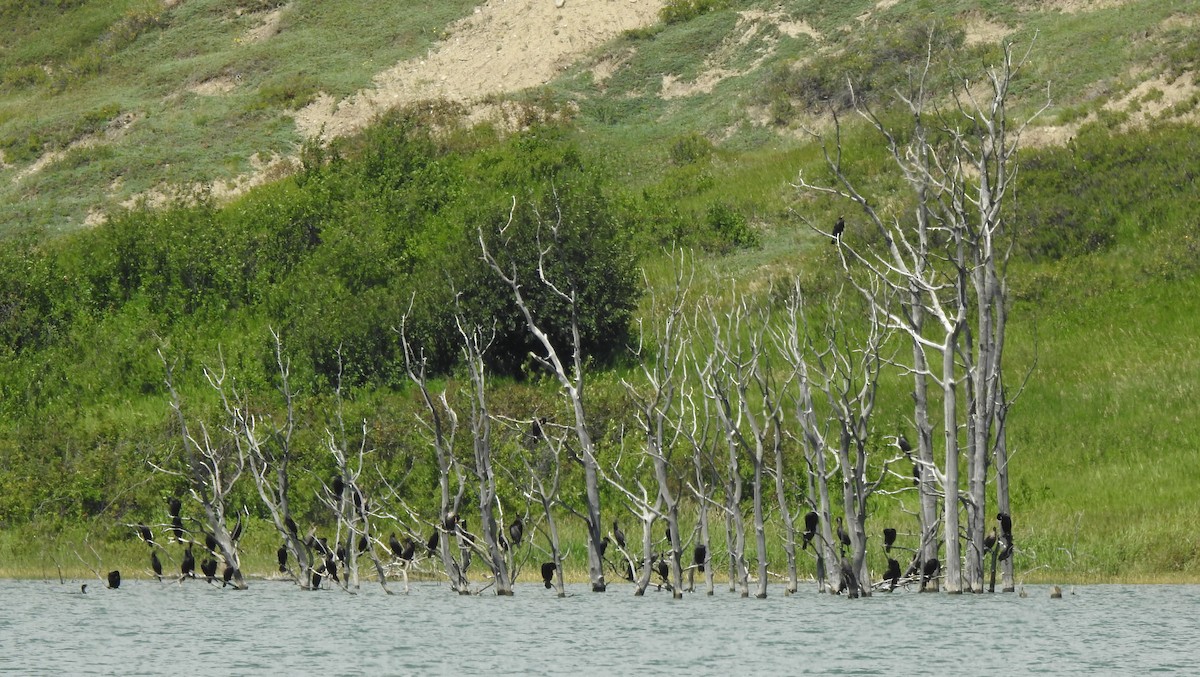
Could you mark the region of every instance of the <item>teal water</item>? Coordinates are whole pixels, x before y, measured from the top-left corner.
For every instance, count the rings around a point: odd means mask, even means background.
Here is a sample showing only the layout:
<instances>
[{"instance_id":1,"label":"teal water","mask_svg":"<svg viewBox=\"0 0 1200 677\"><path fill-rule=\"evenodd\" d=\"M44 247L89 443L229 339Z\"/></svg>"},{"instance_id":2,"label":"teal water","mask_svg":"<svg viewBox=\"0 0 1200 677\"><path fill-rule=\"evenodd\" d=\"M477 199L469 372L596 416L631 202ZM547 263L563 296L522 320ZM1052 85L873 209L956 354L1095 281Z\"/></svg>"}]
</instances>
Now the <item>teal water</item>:
<instances>
[{"instance_id":1,"label":"teal water","mask_svg":"<svg viewBox=\"0 0 1200 677\"><path fill-rule=\"evenodd\" d=\"M248 591L234 592L191 580L184 584L126 580L119 590L107 590L96 580L80 595L77 583L0 580L0 673L25 675L428 674L463 675L549 674L750 675L809 674L903 675L1064 674L1138 675L1156 671L1200 674L1200 586L1084 586L1064 588L1064 599L1052 600L1046 587L1030 586L1027 599L1013 594L954 597L901 591L855 600L804 592L787 598L775 587L766 600L744 599L720 589L713 598L693 593L675 601L665 592L634 598L628 586L615 585L601 595L577 585L561 600L540 585L518 585L515 597L459 596L438 584L414 584L409 594L386 595L377 587L364 587L356 596L337 590L303 592L286 583L253 581Z\"/></svg>"}]
</instances>

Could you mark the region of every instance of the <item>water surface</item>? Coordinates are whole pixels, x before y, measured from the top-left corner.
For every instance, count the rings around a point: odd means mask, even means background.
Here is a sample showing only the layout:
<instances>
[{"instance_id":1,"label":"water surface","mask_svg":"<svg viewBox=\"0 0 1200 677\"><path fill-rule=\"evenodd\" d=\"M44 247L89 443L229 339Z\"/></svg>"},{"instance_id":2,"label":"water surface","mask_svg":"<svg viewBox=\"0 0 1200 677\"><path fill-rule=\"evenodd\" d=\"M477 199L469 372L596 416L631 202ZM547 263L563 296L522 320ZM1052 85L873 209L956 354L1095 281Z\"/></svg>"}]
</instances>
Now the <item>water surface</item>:
<instances>
[{"instance_id":1,"label":"water surface","mask_svg":"<svg viewBox=\"0 0 1200 677\"><path fill-rule=\"evenodd\" d=\"M1030 586L1028 599L1012 594L952 596L898 591L856 601L807 591L785 598L782 588L772 588L767 600L743 599L720 588L712 598L696 593L675 601L665 591L634 598L628 585L612 585L608 593L592 594L586 586L572 586L562 600L538 584L518 584L515 597L457 596L442 584L413 584L409 593L386 596L378 586L365 586L356 596L337 590L304 592L287 583L253 581L248 591L234 592L191 580L184 584L126 580L119 590L106 590L99 581L89 582L89 593L80 595L78 582L0 581L0 672L26 675L301 674L442 674L465 675L546 674L856 674L860 675L1137 674L1154 671L1195 673L1200 667L1200 625L1194 618L1200 603L1200 586L1084 586L1064 588L1064 599L1050 600L1048 587Z\"/></svg>"}]
</instances>

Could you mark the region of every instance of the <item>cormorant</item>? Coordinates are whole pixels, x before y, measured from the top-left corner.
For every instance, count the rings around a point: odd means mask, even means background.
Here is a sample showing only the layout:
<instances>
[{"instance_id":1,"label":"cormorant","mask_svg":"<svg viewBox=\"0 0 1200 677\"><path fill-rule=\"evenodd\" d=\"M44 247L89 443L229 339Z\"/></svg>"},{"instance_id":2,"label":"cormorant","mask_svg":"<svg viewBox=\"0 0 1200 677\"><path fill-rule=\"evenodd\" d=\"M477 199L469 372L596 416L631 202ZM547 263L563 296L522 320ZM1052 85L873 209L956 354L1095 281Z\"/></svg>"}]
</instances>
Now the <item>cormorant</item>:
<instances>
[{"instance_id":1,"label":"cormorant","mask_svg":"<svg viewBox=\"0 0 1200 677\"><path fill-rule=\"evenodd\" d=\"M399 540L395 536L394 532L389 533L389 548L395 558L401 558L403 551L403 547Z\"/></svg>"},{"instance_id":2,"label":"cormorant","mask_svg":"<svg viewBox=\"0 0 1200 677\"><path fill-rule=\"evenodd\" d=\"M337 571L337 562L331 557L327 557L325 561L325 570L327 575L335 582L340 582Z\"/></svg>"},{"instance_id":3,"label":"cormorant","mask_svg":"<svg viewBox=\"0 0 1200 677\"><path fill-rule=\"evenodd\" d=\"M80 594L87 594L87 584L85 583L81 585L80 590Z\"/></svg>"},{"instance_id":4,"label":"cormorant","mask_svg":"<svg viewBox=\"0 0 1200 677\"><path fill-rule=\"evenodd\" d=\"M227 564L223 571L222 577L223 581L223 587L228 586L231 580L236 572L236 569L231 565Z\"/></svg>"},{"instance_id":5,"label":"cormorant","mask_svg":"<svg viewBox=\"0 0 1200 677\"><path fill-rule=\"evenodd\" d=\"M400 558L403 561L408 562L412 560L415 554L416 544L410 537L406 536L404 540L404 548Z\"/></svg>"},{"instance_id":6,"label":"cormorant","mask_svg":"<svg viewBox=\"0 0 1200 677\"><path fill-rule=\"evenodd\" d=\"M844 216L840 215L833 228L832 235L833 242L836 243L840 238L845 228Z\"/></svg>"},{"instance_id":7,"label":"cormorant","mask_svg":"<svg viewBox=\"0 0 1200 677\"><path fill-rule=\"evenodd\" d=\"M211 584L215 578L217 570L217 562L211 556L202 561L200 566L203 574L206 578L206 581Z\"/></svg>"},{"instance_id":8,"label":"cormorant","mask_svg":"<svg viewBox=\"0 0 1200 677\"><path fill-rule=\"evenodd\" d=\"M556 566L554 562L546 562L541 565L541 573L544 585L546 589L550 589L552 586L552 578L556 569Z\"/></svg>"},{"instance_id":9,"label":"cormorant","mask_svg":"<svg viewBox=\"0 0 1200 677\"><path fill-rule=\"evenodd\" d=\"M369 546L369 540L364 533L363 535L360 536L357 546L357 550L358 554L363 554L368 550Z\"/></svg>"},{"instance_id":10,"label":"cormorant","mask_svg":"<svg viewBox=\"0 0 1200 677\"><path fill-rule=\"evenodd\" d=\"M458 519L457 515L454 511L450 511L446 516L444 520L443 527L446 532L451 533L455 531Z\"/></svg>"},{"instance_id":11,"label":"cormorant","mask_svg":"<svg viewBox=\"0 0 1200 677\"><path fill-rule=\"evenodd\" d=\"M606 551L610 541L610 540L606 534L601 540L599 546L599 555L602 560L605 556Z\"/></svg>"},{"instance_id":12,"label":"cormorant","mask_svg":"<svg viewBox=\"0 0 1200 677\"><path fill-rule=\"evenodd\" d=\"M206 532L205 535L205 544L207 549L211 552L215 554L218 548L218 542L214 534Z\"/></svg>"},{"instance_id":13,"label":"cormorant","mask_svg":"<svg viewBox=\"0 0 1200 677\"><path fill-rule=\"evenodd\" d=\"M182 519L178 514L172 516L172 524L170 528L175 541L179 542L183 542L184 531Z\"/></svg>"},{"instance_id":14,"label":"cormorant","mask_svg":"<svg viewBox=\"0 0 1200 677\"><path fill-rule=\"evenodd\" d=\"M624 549L626 542L624 532L619 527L618 522L614 519L613 526L613 532L615 540L619 548Z\"/></svg>"},{"instance_id":15,"label":"cormorant","mask_svg":"<svg viewBox=\"0 0 1200 677\"><path fill-rule=\"evenodd\" d=\"M1012 523L1010 515L1005 512L998 513L996 518L1000 525L1001 534L1004 538L1007 544L1012 544Z\"/></svg>"},{"instance_id":16,"label":"cormorant","mask_svg":"<svg viewBox=\"0 0 1200 677\"><path fill-rule=\"evenodd\" d=\"M805 516L805 530L803 534L802 549L806 549L814 537L819 524L819 515L814 511L810 511Z\"/></svg>"},{"instance_id":17,"label":"cormorant","mask_svg":"<svg viewBox=\"0 0 1200 677\"><path fill-rule=\"evenodd\" d=\"M927 560L924 565L923 570L923 576L921 582L921 589L924 590L928 581L935 577L940 569L940 561L935 557Z\"/></svg>"},{"instance_id":18,"label":"cormorant","mask_svg":"<svg viewBox=\"0 0 1200 677\"><path fill-rule=\"evenodd\" d=\"M435 528L427 541L426 546L428 553L431 557L436 554L439 544L439 533Z\"/></svg>"},{"instance_id":19,"label":"cormorant","mask_svg":"<svg viewBox=\"0 0 1200 677\"><path fill-rule=\"evenodd\" d=\"M705 572L705 568L707 559L707 547L702 544L697 544L694 549L693 554L693 562L700 572Z\"/></svg>"},{"instance_id":20,"label":"cormorant","mask_svg":"<svg viewBox=\"0 0 1200 677\"><path fill-rule=\"evenodd\" d=\"M844 527L842 517L838 516L836 519L836 530L838 538L843 546L849 546L851 542L850 538Z\"/></svg>"},{"instance_id":21,"label":"cormorant","mask_svg":"<svg viewBox=\"0 0 1200 677\"><path fill-rule=\"evenodd\" d=\"M169 517L176 518L180 516L181 506L181 502L179 498L173 496L168 498L168 507Z\"/></svg>"},{"instance_id":22,"label":"cormorant","mask_svg":"<svg viewBox=\"0 0 1200 677\"><path fill-rule=\"evenodd\" d=\"M884 580L890 581L889 592L893 590L896 587L901 576L900 566L898 561L889 557L887 560L887 568L884 576Z\"/></svg>"},{"instance_id":23,"label":"cormorant","mask_svg":"<svg viewBox=\"0 0 1200 677\"><path fill-rule=\"evenodd\" d=\"M182 577L190 577L195 578L194 570L195 568L195 562L192 550L192 545L189 543L184 553L181 565L181 571Z\"/></svg>"},{"instance_id":24,"label":"cormorant","mask_svg":"<svg viewBox=\"0 0 1200 677\"><path fill-rule=\"evenodd\" d=\"M891 548L895 541L896 537L896 530L893 528L885 528L883 531L883 541L885 553L890 552Z\"/></svg>"},{"instance_id":25,"label":"cormorant","mask_svg":"<svg viewBox=\"0 0 1200 677\"><path fill-rule=\"evenodd\" d=\"M524 526L523 521L519 516L508 527L509 541L513 547L519 546L523 537Z\"/></svg>"},{"instance_id":26,"label":"cormorant","mask_svg":"<svg viewBox=\"0 0 1200 677\"><path fill-rule=\"evenodd\" d=\"M333 478L331 488L334 496L340 499L344 489L344 482L341 476L338 475Z\"/></svg>"},{"instance_id":27,"label":"cormorant","mask_svg":"<svg viewBox=\"0 0 1200 677\"><path fill-rule=\"evenodd\" d=\"M320 572L314 569L312 572L311 581L311 587L314 591L320 588L322 577Z\"/></svg>"},{"instance_id":28,"label":"cormorant","mask_svg":"<svg viewBox=\"0 0 1200 677\"><path fill-rule=\"evenodd\" d=\"M912 451L912 447L910 443L907 438L905 433L901 432L897 440L897 444L901 451L907 454Z\"/></svg>"},{"instance_id":29,"label":"cormorant","mask_svg":"<svg viewBox=\"0 0 1200 677\"><path fill-rule=\"evenodd\" d=\"M279 572L283 573L287 571L288 551L286 545L281 545L277 551L277 557Z\"/></svg>"},{"instance_id":30,"label":"cormorant","mask_svg":"<svg viewBox=\"0 0 1200 677\"><path fill-rule=\"evenodd\" d=\"M298 537L298 527L296 523L289 514L288 516L285 517L285 525L286 527L293 537Z\"/></svg>"},{"instance_id":31,"label":"cormorant","mask_svg":"<svg viewBox=\"0 0 1200 677\"><path fill-rule=\"evenodd\" d=\"M136 527L142 540L152 547L154 546L151 529L143 523L139 523Z\"/></svg>"},{"instance_id":32,"label":"cormorant","mask_svg":"<svg viewBox=\"0 0 1200 677\"><path fill-rule=\"evenodd\" d=\"M660 578L666 583L669 579L670 567L665 557L659 557L656 570Z\"/></svg>"},{"instance_id":33,"label":"cormorant","mask_svg":"<svg viewBox=\"0 0 1200 677\"><path fill-rule=\"evenodd\" d=\"M108 572L107 579L107 584L109 589L118 589L121 584L121 575L118 569Z\"/></svg>"},{"instance_id":34,"label":"cormorant","mask_svg":"<svg viewBox=\"0 0 1200 677\"><path fill-rule=\"evenodd\" d=\"M997 538L996 528L994 526L990 533L985 537L983 545L983 553L985 554L991 551L996 544Z\"/></svg>"},{"instance_id":35,"label":"cormorant","mask_svg":"<svg viewBox=\"0 0 1200 677\"><path fill-rule=\"evenodd\" d=\"M151 560L151 568L155 575L157 580L161 581L162 577L162 564L155 551L152 551Z\"/></svg>"}]
</instances>

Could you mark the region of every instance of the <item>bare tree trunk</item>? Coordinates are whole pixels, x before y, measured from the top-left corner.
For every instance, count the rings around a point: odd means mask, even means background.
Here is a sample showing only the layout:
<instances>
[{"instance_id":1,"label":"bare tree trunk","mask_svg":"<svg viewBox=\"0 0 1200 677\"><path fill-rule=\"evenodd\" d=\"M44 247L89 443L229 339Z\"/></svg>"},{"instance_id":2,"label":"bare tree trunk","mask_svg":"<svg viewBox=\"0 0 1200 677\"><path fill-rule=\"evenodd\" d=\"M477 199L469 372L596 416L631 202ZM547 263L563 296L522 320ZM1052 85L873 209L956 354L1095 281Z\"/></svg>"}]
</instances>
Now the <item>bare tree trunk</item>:
<instances>
[{"instance_id":1,"label":"bare tree trunk","mask_svg":"<svg viewBox=\"0 0 1200 677\"><path fill-rule=\"evenodd\" d=\"M545 276L544 258L552 249L543 249L539 243L542 259L539 263L542 284L568 304L571 313L572 361L569 373L549 337L533 317L532 310L522 294L514 264L507 272L490 252L483 234L480 230L478 234L483 258L496 274L510 289L531 333L542 346L544 353L534 357L544 366L553 371L570 403L575 422L574 428L579 446L579 460L584 469L586 522L588 533L588 560L589 574L594 592L604 592L606 588L601 552L603 538L600 505L598 465L595 454L595 445L588 427L586 411L583 403L585 363L579 326L578 307L575 288L561 289ZM549 229L556 232L557 225L549 225ZM514 197L513 210L517 206ZM510 212L509 223L513 220Z\"/></svg>"}]
</instances>

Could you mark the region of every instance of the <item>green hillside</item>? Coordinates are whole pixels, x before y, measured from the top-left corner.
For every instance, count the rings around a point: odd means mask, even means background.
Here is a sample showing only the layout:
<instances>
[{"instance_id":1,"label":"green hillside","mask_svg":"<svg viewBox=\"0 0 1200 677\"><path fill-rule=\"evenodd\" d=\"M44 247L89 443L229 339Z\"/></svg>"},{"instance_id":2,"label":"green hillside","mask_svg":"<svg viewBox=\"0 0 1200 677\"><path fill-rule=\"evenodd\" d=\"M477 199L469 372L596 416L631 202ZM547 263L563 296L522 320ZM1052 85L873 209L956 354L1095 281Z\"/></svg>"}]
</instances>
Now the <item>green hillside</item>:
<instances>
[{"instance_id":1,"label":"green hillside","mask_svg":"<svg viewBox=\"0 0 1200 677\"><path fill-rule=\"evenodd\" d=\"M838 117L849 171L882 203L903 208L902 185L875 132L857 116L844 83L888 122L906 119L895 101L930 53L935 90L996 62L1003 38L1032 49L1030 65L1015 83L1009 115L1021 120L1051 101L1024 136L1019 185L1007 217L1014 230L1007 379L1021 390L1009 422L1019 572L1030 580L1197 580L1200 548L1192 533L1200 515L1200 405L1200 201L1194 199L1200 167L1199 0L1012 2L671 0L656 22L583 54L545 85L482 101L511 100L517 123L467 123L476 102L429 102L383 115L364 131L322 143L298 132L294 114L323 94L342 101L399 61L423 55L476 8L474 2L394 3L238 0L0 1L0 575L51 575L91 547L131 572L145 568L129 522L165 520L163 496L183 490L182 481L148 470L178 445L163 375L166 356L192 417L217 423L220 408L201 371L219 360L266 412L281 408L270 329L281 332L297 388L299 465L292 508L314 525L329 519L312 497L332 465L323 445L342 379L348 419L369 421L373 462L385 477L404 477L404 500L435 513L433 455L413 422L422 407L408 380L398 328L402 317L453 396L463 383L452 311L456 297L469 318L497 321L492 412L524 421L562 407L557 388L526 355L534 346L506 291L477 259L478 233L505 225L510 260L530 277L548 214L564 214L565 270L580 283L597 438L615 455L633 418L622 378L636 379L639 328L655 319L650 293L669 290L673 246L696 257L694 293L727 305L735 288L769 300L795 274L818 296L837 286L835 252L810 228L846 212L850 239L866 240L866 226L850 205L799 191L793 181L825 171L821 148L811 131L829 134ZM881 438L903 425L910 400L895 376L885 379L876 425ZM264 512L252 507L251 562L265 574L276 544ZM222 192L214 186L256 172L261 186ZM872 523L903 519L895 506L878 498ZM562 308L547 294L533 304L560 319ZM258 499L247 481L235 501L253 507ZM270 40L248 39L265 25L276 32ZM582 527L568 522L568 539L582 539Z\"/></svg>"}]
</instances>

